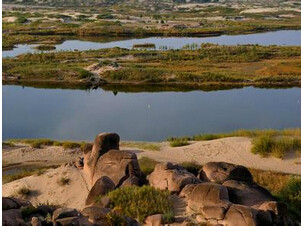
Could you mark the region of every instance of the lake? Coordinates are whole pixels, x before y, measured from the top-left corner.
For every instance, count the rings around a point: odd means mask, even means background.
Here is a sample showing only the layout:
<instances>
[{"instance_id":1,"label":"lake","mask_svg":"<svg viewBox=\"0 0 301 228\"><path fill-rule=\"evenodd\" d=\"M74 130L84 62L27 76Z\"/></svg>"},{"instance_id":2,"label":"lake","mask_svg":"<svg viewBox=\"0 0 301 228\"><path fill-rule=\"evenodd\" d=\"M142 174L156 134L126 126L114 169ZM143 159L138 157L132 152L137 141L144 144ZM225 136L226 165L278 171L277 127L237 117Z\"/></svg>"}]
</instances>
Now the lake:
<instances>
[{"instance_id":1,"label":"lake","mask_svg":"<svg viewBox=\"0 0 301 228\"><path fill-rule=\"evenodd\" d=\"M106 91L102 89L92 90L44 89L11 85L3 85L3 140L11 138L43 138L79 140L92 140L100 132L117 132L123 140L156 141L163 140L170 136L180 136L204 133L212 133L227 132L239 129L258 129L273 128L277 129L301 127L301 88L277 89L263 89L251 87L246 87L237 89L221 90L207 92L203 91L175 92L138 92L140 93Z\"/></svg>"},{"instance_id":2,"label":"lake","mask_svg":"<svg viewBox=\"0 0 301 228\"><path fill-rule=\"evenodd\" d=\"M138 44L151 43L155 44L157 49L161 47L161 46L165 46L171 49L178 49L188 44L200 44L209 42L210 43L214 43L222 45L252 44L267 45L296 45L301 46L301 30L284 30L282 31L276 31L263 33L239 35L225 35L214 37L155 37L135 39L120 40L116 41L104 42L95 42L79 40L68 40L60 44L56 45L56 51L65 51L69 50L72 51L76 49L80 51L89 50L108 48L118 47L131 49L134 44ZM2 54L3 57L14 57L21 54L39 52L35 49L32 48L38 45L36 44L24 44L18 45L13 50L7 51L3 51Z\"/></svg>"}]
</instances>

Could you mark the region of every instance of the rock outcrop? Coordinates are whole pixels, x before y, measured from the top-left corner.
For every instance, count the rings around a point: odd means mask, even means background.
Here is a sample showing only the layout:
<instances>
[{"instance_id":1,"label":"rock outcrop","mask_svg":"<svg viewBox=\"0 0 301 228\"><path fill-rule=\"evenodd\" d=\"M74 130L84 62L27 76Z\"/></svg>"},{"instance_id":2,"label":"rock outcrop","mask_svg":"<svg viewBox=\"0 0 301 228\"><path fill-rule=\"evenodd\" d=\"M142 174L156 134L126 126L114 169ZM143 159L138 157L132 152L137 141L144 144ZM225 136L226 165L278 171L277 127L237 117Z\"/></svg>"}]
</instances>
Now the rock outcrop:
<instances>
[{"instance_id":1,"label":"rock outcrop","mask_svg":"<svg viewBox=\"0 0 301 228\"><path fill-rule=\"evenodd\" d=\"M148 178L150 185L156 188L163 190L167 189L168 190L172 193L179 193L186 185L191 184L200 183L201 181L191 173L189 172L181 166L179 165L175 165L171 163L162 163L156 165L154 171L150 174Z\"/></svg>"},{"instance_id":2,"label":"rock outcrop","mask_svg":"<svg viewBox=\"0 0 301 228\"><path fill-rule=\"evenodd\" d=\"M222 183L228 180L232 180L243 181L251 183L253 182L253 179L251 174L249 170L245 167L224 162L210 162L206 164L205 164L201 170L199 174L199 178L203 181L211 182Z\"/></svg>"}]
</instances>

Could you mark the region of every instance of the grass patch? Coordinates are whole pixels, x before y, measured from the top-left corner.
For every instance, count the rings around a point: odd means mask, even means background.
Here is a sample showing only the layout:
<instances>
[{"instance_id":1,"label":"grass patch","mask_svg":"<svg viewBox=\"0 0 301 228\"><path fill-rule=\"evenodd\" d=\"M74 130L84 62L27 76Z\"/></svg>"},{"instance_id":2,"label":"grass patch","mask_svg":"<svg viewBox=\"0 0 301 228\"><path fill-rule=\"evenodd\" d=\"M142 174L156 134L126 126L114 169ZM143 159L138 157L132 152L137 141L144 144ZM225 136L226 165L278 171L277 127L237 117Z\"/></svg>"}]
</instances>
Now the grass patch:
<instances>
[{"instance_id":1,"label":"grass patch","mask_svg":"<svg viewBox=\"0 0 301 228\"><path fill-rule=\"evenodd\" d=\"M124 142L124 141L120 143L120 146L129 147L138 148L138 149L154 151L159 151L160 149L160 145L158 144L142 142Z\"/></svg>"},{"instance_id":2,"label":"grass patch","mask_svg":"<svg viewBox=\"0 0 301 228\"><path fill-rule=\"evenodd\" d=\"M252 149L252 153L261 155L262 157L266 157L271 155L278 158L283 159L286 154L293 151L298 153L301 149L301 141L300 139L290 138L277 138L269 136L261 136L252 140L252 145L253 145Z\"/></svg>"},{"instance_id":3,"label":"grass patch","mask_svg":"<svg viewBox=\"0 0 301 228\"><path fill-rule=\"evenodd\" d=\"M147 175L148 175L154 171L155 165L159 163L159 162L156 161L150 158L146 157L141 157L138 161L141 171L145 173Z\"/></svg>"},{"instance_id":4,"label":"grass patch","mask_svg":"<svg viewBox=\"0 0 301 228\"><path fill-rule=\"evenodd\" d=\"M10 142L4 142L6 141L2 142L2 147L13 147L16 145L14 143Z\"/></svg>"},{"instance_id":5,"label":"grass patch","mask_svg":"<svg viewBox=\"0 0 301 228\"><path fill-rule=\"evenodd\" d=\"M168 191L161 191L149 186L144 186L140 187L132 186L133 187L120 188L108 193L111 200L111 208L120 208L122 213L130 217L138 219L139 222L143 222L147 216L155 214L169 214L173 213L172 209L172 205L169 199L169 195Z\"/></svg>"},{"instance_id":6,"label":"grass patch","mask_svg":"<svg viewBox=\"0 0 301 228\"><path fill-rule=\"evenodd\" d=\"M188 140L184 139L175 139L171 141L170 142L170 146L173 147L179 147L189 145L189 144Z\"/></svg>"},{"instance_id":7,"label":"grass patch","mask_svg":"<svg viewBox=\"0 0 301 228\"><path fill-rule=\"evenodd\" d=\"M20 187L22 188L18 189L16 193L18 193L16 194L23 197L27 197L33 192L27 187Z\"/></svg>"},{"instance_id":8,"label":"grass patch","mask_svg":"<svg viewBox=\"0 0 301 228\"><path fill-rule=\"evenodd\" d=\"M57 48L55 46L51 45L41 45L34 47L35 49L43 51L55 50Z\"/></svg>"},{"instance_id":9,"label":"grass patch","mask_svg":"<svg viewBox=\"0 0 301 228\"><path fill-rule=\"evenodd\" d=\"M196 176L197 176L199 171L202 167L202 166L195 162L184 162L180 164L183 168L185 168L188 172L192 173Z\"/></svg>"},{"instance_id":10,"label":"grass patch","mask_svg":"<svg viewBox=\"0 0 301 228\"><path fill-rule=\"evenodd\" d=\"M59 186L64 186L69 184L70 182L70 178L67 178L63 177L59 179L58 180L57 182Z\"/></svg>"},{"instance_id":11,"label":"grass patch","mask_svg":"<svg viewBox=\"0 0 301 228\"><path fill-rule=\"evenodd\" d=\"M47 170L51 168L55 168L59 166L51 166L49 167L45 167L33 169L21 169L16 172L12 174L2 174L2 182L3 184L11 182L28 176L37 175L41 175L47 171Z\"/></svg>"}]
</instances>

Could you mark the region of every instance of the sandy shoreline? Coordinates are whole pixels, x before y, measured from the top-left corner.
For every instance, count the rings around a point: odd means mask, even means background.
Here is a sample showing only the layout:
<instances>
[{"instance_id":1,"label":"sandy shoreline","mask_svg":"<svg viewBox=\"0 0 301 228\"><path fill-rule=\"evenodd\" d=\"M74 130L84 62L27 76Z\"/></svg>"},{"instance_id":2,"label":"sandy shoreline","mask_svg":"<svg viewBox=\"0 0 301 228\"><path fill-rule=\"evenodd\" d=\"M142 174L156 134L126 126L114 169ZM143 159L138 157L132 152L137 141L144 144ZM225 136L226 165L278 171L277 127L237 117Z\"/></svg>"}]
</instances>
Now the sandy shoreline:
<instances>
[{"instance_id":1,"label":"sandy shoreline","mask_svg":"<svg viewBox=\"0 0 301 228\"><path fill-rule=\"evenodd\" d=\"M301 156L297 156L294 154L288 154L283 160L273 157L263 158L258 155L251 154L251 139L246 137L228 137L230 138L225 138L207 141L192 142L190 145L181 147L170 147L168 141L156 144L161 148L157 151L147 150L136 147L134 142L132 146L121 146L121 150L129 150L135 152L139 158L144 157L148 157L160 162L172 162L176 163L189 162L195 162L201 164L201 165L211 161L222 161L242 165L248 168L253 168L263 170L301 175ZM26 145L18 145L17 147L7 148L3 148L2 159L7 164L12 164L3 170L15 168L22 166L42 166L59 165L76 159L77 157L82 155L81 149L71 149L65 150L61 147L53 146L40 149L36 149Z\"/></svg>"}]
</instances>

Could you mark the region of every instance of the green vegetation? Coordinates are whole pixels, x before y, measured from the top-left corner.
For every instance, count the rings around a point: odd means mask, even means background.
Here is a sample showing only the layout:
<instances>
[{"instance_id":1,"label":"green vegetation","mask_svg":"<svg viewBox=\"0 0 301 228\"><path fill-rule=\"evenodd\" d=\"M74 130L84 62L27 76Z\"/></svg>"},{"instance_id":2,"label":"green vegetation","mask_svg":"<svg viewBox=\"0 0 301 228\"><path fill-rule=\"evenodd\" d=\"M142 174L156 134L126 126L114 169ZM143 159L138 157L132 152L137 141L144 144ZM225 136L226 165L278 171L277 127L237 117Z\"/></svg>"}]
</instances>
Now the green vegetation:
<instances>
[{"instance_id":1,"label":"green vegetation","mask_svg":"<svg viewBox=\"0 0 301 228\"><path fill-rule=\"evenodd\" d=\"M120 144L120 146L127 147L138 148L138 149L154 151L158 151L160 150L160 146L159 144L143 142L134 142L126 141L122 141Z\"/></svg>"},{"instance_id":2,"label":"green vegetation","mask_svg":"<svg viewBox=\"0 0 301 228\"><path fill-rule=\"evenodd\" d=\"M252 140L252 153L257 154L259 154L264 157L271 155L275 157L283 159L286 154L290 152L294 152L299 153L301 152L301 139L299 138L277 138L269 136L261 136Z\"/></svg>"},{"instance_id":3,"label":"green vegetation","mask_svg":"<svg viewBox=\"0 0 301 228\"><path fill-rule=\"evenodd\" d=\"M14 143L10 142L4 142L6 141L2 142L2 147L13 147L16 145Z\"/></svg>"},{"instance_id":4,"label":"green vegetation","mask_svg":"<svg viewBox=\"0 0 301 228\"><path fill-rule=\"evenodd\" d=\"M63 186L68 185L70 183L70 179L69 178L61 177L62 178L58 179L57 183L59 184L57 185Z\"/></svg>"},{"instance_id":5,"label":"green vegetation","mask_svg":"<svg viewBox=\"0 0 301 228\"><path fill-rule=\"evenodd\" d=\"M144 44L135 44L133 45L133 49L156 49L156 45L151 43L146 43Z\"/></svg>"},{"instance_id":6,"label":"green vegetation","mask_svg":"<svg viewBox=\"0 0 301 228\"><path fill-rule=\"evenodd\" d=\"M117 48L88 51L46 53L28 54L21 55L16 58L7 59L3 59L3 72L6 78L13 78L19 82L41 82L76 83L88 85L93 84L93 74L85 69L89 66L100 61L96 59L101 59L101 65L98 67L112 66L112 58L116 58L114 70L108 70L102 73L101 77L105 83L118 84L126 83L127 84L153 84L188 85L263 85L269 86L274 85L286 86L300 85L301 71L301 47L269 46L246 45L236 46L223 46L207 44L198 47L194 50L187 50L187 48L180 50L164 50L158 51L134 49L132 50ZM121 58L127 56L131 58Z\"/></svg>"},{"instance_id":7,"label":"green vegetation","mask_svg":"<svg viewBox=\"0 0 301 228\"><path fill-rule=\"evenodd\" d=\"M31 189L30 189L27 187L21 187L21 188L17 190L16 194L22 197L27 197L32 193Z\"/></svg>"},{"instance_id":8,"label":"green vegetation","mask_svg":"<svg viewBox=\"0 0 301 228\"><path fill-rule=\"evenodd\" d=\"M51 166L47 167L31 168L21 168L15 171L14 173L10 174L2 174L2 184L8 183L25 177L33 175L41 175L45 172L50 168L55 168L58 166Z\"/></svg>"},{"instance_id":9,"label":"green vegetation","mask_svg":"<svg viewBox=\"0 0 301 228\"><path fill-rule=\"evenodd\" d=\"M72 149L79 148L84 149L87 145L87 143L86 142L82 142L64 141L59 141L48 139L12 139L7 141L10 143L22 143L30 145L33 148L41 148L44 146L61 146L65 149Z\"/></svg>"},{"instance_id":10,"label":"green vegetation","mask_svg":"<svg viewBox=\"0 0 301 228\"><path fill-rule=\"evenodd\" d=\"M288 205L289 212L293 219L300 222L301 204L301 177L293 175L268 171L257 170L251 169L251 171L254 181L260 185L266 188L277 198Z\"/></svg>"},{"instance_id":11,"label":"green vegetation","mask_svg":"<svg viewBox=\"0 0 301 228\"><path fill-rule=\"evenodd\" d=\"M170 146L173 147L179 147L189 145L189 142L185 139L172 139L174 140L170 140Z\"/></svg>"},{"instance_id":12,"label":"green vegetation","mask_svg":"<svg viewBox=\"0 0 301 228\"><path fill-rule=\"evenodd\" d=\"M35 47L35 49L43 51L54 50L56 49L56 47L52 45L39 45Z\"/></svg>"},{"instance_id":13,"label":"green vegetation","mask_svg":"<svg viewBox=\"0 0 301 228\"><path fill-rule=\"evenodd\" d=\"M120 208L123 214L133 218L137 218L139 222L143 222L147 216L155 214L166 214L168 218L172 212L172 207L171 203L169 199L169 195L168 191L161 191L149 186L144 186L140 187L132 186L134 187L119 188L114 191L107 193L111 200L111 208Z\"/></svg>"},{"instance_id":14,"label":"green vegetation","mask_svg":"<svg viewBox=\"0 0 301 228\"><path fill-rule=\"evenodd\" d=\"M141 157L138 161L141 171L145 173L147 175L148 175L153 172L155 165L159 163L159 162L156 161L150 158L146 157Z\"/></svg>"}]
</instances>

